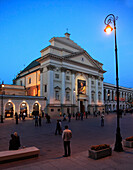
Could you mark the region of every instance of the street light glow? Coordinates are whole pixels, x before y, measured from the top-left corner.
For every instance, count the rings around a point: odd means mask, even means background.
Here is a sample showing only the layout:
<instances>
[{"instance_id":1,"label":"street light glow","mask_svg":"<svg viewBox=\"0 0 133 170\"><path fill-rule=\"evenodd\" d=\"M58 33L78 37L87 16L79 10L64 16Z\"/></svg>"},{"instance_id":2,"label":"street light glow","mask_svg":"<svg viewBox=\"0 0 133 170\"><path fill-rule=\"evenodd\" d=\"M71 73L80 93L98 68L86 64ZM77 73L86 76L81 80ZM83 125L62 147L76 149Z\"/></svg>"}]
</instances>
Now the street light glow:
<instances>
[{"instance_id":1,"label":"street light glow","mask_svg":"<svg viewBox=\"0 0 133 170\"><path fill-rule=\"evenodd\" d=\"M110 34L112 32L113 28L109 25L108 24L104 30L104 32L107 32L105 33Z\"/></svg>"}]
</instances>

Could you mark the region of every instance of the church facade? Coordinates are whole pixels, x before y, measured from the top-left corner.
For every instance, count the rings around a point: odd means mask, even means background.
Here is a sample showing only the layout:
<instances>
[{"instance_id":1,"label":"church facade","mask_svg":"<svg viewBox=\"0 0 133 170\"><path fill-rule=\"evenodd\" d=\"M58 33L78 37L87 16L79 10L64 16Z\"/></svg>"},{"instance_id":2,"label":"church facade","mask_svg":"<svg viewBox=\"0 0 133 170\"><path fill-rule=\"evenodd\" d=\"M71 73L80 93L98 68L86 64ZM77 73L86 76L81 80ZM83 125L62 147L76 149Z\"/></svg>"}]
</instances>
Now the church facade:
<instances>
[{"instance_id":1,"label":"church facade","mask_svg":"<svg viewBox=\"0 0 133 170\"><path fill-rule=\"evenodd\" d=\"M71 113L79 111L79 112L90 111L90 112L99 110L103 110L104 106L103 95L103 74L106 72L102 69L103 64L95 60L82 48L70 39L70 34L65 32L65 37L53 37L50 41L51 45L41 50L41 57L34 61L18 75L14 82L17 85L21 85L26 87L27 95L40 96L44 96L46 99L46 106L45 111L51 114L57 114L61 112L64 113Z\"/></svg>"}]
</instances>

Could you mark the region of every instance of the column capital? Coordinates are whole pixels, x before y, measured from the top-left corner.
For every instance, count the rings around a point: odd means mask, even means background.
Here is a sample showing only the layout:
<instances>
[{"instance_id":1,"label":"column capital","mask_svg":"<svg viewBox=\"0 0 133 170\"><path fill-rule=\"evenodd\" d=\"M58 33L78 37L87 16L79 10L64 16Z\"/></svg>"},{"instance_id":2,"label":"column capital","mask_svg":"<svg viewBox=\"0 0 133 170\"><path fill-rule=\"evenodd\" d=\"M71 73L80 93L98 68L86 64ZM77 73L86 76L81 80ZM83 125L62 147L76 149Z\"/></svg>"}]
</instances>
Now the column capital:
<instances>
[{"instance_id":1,"label":"column capital","mask_svg":"<svg viewBox=\"0 0 133 170\"><path fill-rule=\"evenodd\" d=\"M67 69L65 67L61 67L61 72L65 72Z\"/></svg>"},{"instance_id":2,"label":"column capital","mask_svg":"<svg viewBox=\"0 0 133 170\"><path fill-rule=\"evenodd\" d=\"M76 71L74 70L71 71L72 74L76 74Z\"/></svg>"},{"instance_id":3,"label":"column capital","mask_svg":"<svg viewBox=\"0 0 133 170\"><path fill-rule=\"evenodd\" d=\"M48 65L47 68L48 70L52 70L56 68L54 65Z\"/></svg>"}]
</instances>

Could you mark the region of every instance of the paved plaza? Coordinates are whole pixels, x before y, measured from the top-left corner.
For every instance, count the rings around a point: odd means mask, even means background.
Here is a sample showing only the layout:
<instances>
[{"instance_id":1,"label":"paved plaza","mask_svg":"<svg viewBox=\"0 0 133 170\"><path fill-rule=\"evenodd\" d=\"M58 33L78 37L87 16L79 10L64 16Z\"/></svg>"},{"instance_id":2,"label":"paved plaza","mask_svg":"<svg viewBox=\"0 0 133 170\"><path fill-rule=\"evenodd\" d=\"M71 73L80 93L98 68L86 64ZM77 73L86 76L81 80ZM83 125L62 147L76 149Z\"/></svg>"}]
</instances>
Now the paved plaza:
<instances>
[{"instance_id":1,"label":"paved plaza","mask_svg":"<svg viewBox=\"0 0 133 170\"><path fill-rule=\"evenodd\" d=\"M27 159L8 163L0 164L0 169L13 169L11 170L20 169L47 169L45 170L54 169L62 169L60 170L69 169L91 169L89 170L98 169L102 170L107 169L111 170L114 169L128 170L133 169L132 161L133 163L133 149L128 148L124 148L124 152L117 153L113 151L112 156L97 160L95 160L88 158L88 148L92 145L102 144L107 143L105 144L110 144L112 148L114 147L116 128L116 116L115 112L105 116L105 126L103 127L100 126L100 116L96 117L90 116L82 121L80 120L75 120L75 118L72 118L71 122L65 121L64 123L62 120L62 129L67 124L72 131L73 135L71 142L72 155L66 158L62 157L63 153L63 144L62 139L60 134L55 136L56 120L58 118L52 118L51 122L50 124L46 123L46 120L42 119L42 126L34 127L34 120L30 119L24 121L20 120L18 125L15 124L15 120L5 120L3 124L0 124L0 151L8 150L10 137L11 133L17 131L20 136L22 146L35 146L40 149L40 156L36 158ZM121 130L121 134L123 139L130 136L133 136L133 114L128 114L120 119Z\"/></svg>"}]
</instances>

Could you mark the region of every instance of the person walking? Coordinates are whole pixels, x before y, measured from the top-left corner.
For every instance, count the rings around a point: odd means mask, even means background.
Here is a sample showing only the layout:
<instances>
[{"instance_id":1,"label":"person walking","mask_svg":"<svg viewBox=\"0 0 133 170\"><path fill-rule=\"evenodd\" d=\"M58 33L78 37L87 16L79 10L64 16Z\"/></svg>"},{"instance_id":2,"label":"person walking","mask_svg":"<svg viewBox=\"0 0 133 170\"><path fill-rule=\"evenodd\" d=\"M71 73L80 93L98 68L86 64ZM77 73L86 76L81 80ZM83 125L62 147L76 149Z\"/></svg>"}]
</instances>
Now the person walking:
<instances>
[{"instance_id":1,"label":"person walking","mask_svg":"<svg viewBox=\"0 0 133 170\"><path fill-rule=\"evenodd\" d=\"M38 115L36 115L35 118L35 126L38 126Z\"/></svg>"},{"instance_id":2,"label":"person walking","mask_svg":"<svg viewBox=\"0 0 133 170\"><path fill-rule=\"evenodd\" d=\"M18 124L18 114L16 112L16 124Z\"/></svg>"},{"instance_id":3,"label":"person walking","mask_svg":"<svg viewBox=\"0 0 133 170\"><path fill-rule=\"evenodd\" d=\"M101 117L101 125L103 128L104 124L104 114L102 114Z\"/></svg>"},{"instance_id":4,"label":"person walking","mask_svg":"<svg viewBox=\"0 0 133 170\"><path fill-rule=\"evenodd\" d=\"M55 135L57 135L57 131L60 136L61 134L61 128L60 121L58 119L57 121L55 133Z\"/></svg>"},{"instance_id":5,"label":"person walking","mask_svg":"<svg viewBox=\"0 0 133 170\"><path fill-rule=\"evenodd\" d=\"M68 130L68 126L66 124L65 129L63 132L62 137L64 145L64 153L63 157L66 157L71 155L70 141L72 137L72 132L69 128Z\"/></svg>"},{"instance_id":6,"label":"person walking","mask_svg":"<svg viewBox=\"0 0 133 170\"><path fill-rule=\"evenodd\" d=\"M41 116L39 114L39 126L41 126Z\"/></svg>"},{"instance_id":7,"label":"person walking","mask_svg":"<svg viewBox=\"0 0 133 170\"><path fill-rule=\"evenodd\" d=\"M71 114L69 112L68 116L68 120L70 123L71 119Z\"/></svg>"}]
</instances>

